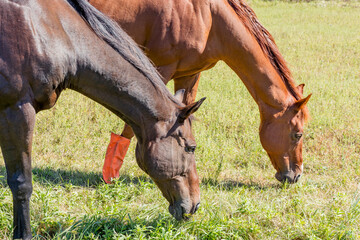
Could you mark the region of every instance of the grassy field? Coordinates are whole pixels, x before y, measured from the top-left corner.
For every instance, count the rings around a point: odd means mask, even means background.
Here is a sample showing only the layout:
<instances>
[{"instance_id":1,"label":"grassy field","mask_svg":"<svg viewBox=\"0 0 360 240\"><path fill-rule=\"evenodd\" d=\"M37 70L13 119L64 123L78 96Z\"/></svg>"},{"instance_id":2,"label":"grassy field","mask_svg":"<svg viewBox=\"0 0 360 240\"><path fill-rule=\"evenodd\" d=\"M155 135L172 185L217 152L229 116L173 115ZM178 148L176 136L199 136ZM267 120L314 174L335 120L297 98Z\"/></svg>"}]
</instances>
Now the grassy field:
<instances>
[{"instance_id":1,"label":"grassy field","mask_svg":"<svg viewBox=\"0 0 360 240\"><path fill-rule=\"evenodd\" d=\"M54 109L38 113L33 150L33 175L34 191L31 201L31 220L35 239L290 239L360 239L360 34L360 2L319 2L301 3L252 1L251 5L264 25L273 35L279 47L289 64L297 83L306 83L305 94L314 93L308 105L312 117L306 128L304 146L304 174L300 182L294 185L280 184L274 177L275 171L261 146L258 135L259 115L257 106L238 77L225 64L220 63L213 69L203 74L199 89L198 98L206 96L207 100L196 115L199 120L194 127L198 148L196 154L198 171L201 178L201 207L191 220L186 222L176 222L167 211L168 204L152 181L136 165L134 154L135 140L131 145L121 172L121 179L110 187L101 181L101 171L104 155L110 136L110 131L119 132L123 123L104 108L72 91L65 91ZM12 230L12 197L6 182L4 162L0 156L0 239L10 239Z\"/></svg>"}]
</instances>

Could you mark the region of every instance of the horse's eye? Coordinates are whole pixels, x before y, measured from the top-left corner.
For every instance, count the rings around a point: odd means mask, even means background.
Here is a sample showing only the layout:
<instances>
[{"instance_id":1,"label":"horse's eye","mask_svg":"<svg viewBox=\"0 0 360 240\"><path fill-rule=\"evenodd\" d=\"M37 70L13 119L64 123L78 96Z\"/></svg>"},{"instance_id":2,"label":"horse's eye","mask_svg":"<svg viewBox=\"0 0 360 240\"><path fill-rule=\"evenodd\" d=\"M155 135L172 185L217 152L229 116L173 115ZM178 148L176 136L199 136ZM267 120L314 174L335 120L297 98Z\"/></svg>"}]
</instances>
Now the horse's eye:
<instances>
[{"instance_id":1,"label":"horse's eye","mask_svg":"<svg viewBox=\"0 0 360 240\"><path fill-rule=\"evenodd\" d=\"M303 135L301 132L296 133L294 135L294 139L297 141L299 141Z\"/></svg>"},{"instance_id":2,"label":"horse's eye","mask_svg":"<svg viewBox=\"0 0 360 240\"><path fill-rule=\"evenodd\" d=\"M196 148L196 146L186 146L185 149L186 152L190 153L194 153Z\"/></svg>"}]
</instances>

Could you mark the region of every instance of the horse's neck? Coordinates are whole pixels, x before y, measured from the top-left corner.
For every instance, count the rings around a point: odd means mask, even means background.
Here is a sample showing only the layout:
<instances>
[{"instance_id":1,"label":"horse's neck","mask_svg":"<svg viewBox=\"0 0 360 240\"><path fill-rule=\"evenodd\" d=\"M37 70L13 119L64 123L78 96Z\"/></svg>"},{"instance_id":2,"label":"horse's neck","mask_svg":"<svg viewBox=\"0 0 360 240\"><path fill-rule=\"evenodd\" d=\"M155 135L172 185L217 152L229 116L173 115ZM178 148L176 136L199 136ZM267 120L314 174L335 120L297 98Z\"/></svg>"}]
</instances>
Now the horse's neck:
<instances>
[{"instance_id":1,"label":"horse's neck","mask_svg":"<svg viewBox=\"0 0 360 240\"><path fill-rule=\"evenodd\" d=\"M76 60L77 66L75 72L70 73L69 81L67 86L89 97L107 108L120 117L133 128L134 132L138 139L144 137L144 131L148 131L157 121L170 121L174 116L176 107L174 102L169 98L165 88L159 88L122 57L112 48L96 36L84 23L82 31L82 37L74 36L69 35L73 46L78 46L74 50L76 53Z\"/></svg>"},{"instance_id":2,"label":"horse's neck","mask_svg":"<svg viewBox=\"0 0 360 240\"><path fill-rule=\"evenodd\" d=\"M236 14L234 14L234 10L227 4L218 7L218 13L217 22L213 21L213 27L216 32L217 39L216 40L221 47L221 57L236 73L244 83L252 96L259 106L260 110L264 111L268 108L276 111L281 110L289 106L295 99L288 90L281 77L270 61L269 57L265 55L256 39L247 29ZM224 26L232 27L231 30Z\"/></svg>"},{"instance_id":3,"label":"horse's neck","mask_svg":"<svg viewBox=\"0 0 360 240\"><path fill-rule=\"evenodd\" d=\"M167 121L171 118L175 108L173 103L160 94L143 75L138 72L129 64L118 56L105 60L92 62L91 65L80 67L75 76L71 78L70 87L71 88L85 95L106 107L120 117L132 127L137 137L143 136L145 129L149 126L153 125L160 120ZM102 50L103 54L107 56L112 55L103 49ZM102 56L97 56L93 54L92 57L100 58Z\"/></svg>"},{"instance_id":4,"label":"horse's neck","mask_svg":"<svg viewBox=\"0 0 360 240\"><path fill-rule=\"evenodd\" d=\"M250 59L246 57L233 56L228 59L225 59L225 61L236 73L241 79L256 102L261 110L264 111L267 109L273 109L275 112L280 111L286 108L296 100L294 98L287 89L280 76L278 72L274 68L271 64L266 64L267 60L258 62L250 55Z\"/></svg>"}]
</instances>

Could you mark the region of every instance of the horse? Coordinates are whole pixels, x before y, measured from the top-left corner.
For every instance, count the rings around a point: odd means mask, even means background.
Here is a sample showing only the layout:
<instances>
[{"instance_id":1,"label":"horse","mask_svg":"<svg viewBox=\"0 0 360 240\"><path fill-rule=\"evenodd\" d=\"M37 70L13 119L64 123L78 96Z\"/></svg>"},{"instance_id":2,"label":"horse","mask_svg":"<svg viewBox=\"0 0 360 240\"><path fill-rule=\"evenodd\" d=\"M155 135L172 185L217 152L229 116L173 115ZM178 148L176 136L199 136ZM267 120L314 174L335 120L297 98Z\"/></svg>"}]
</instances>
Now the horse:
<instances>
[{"instance_id":1,"label":"horse","mask_svg":"<svg viewBox=\"0 0 360 240\"><path fill-rule=\"evenodd\" d=\"M260 113L260 124L259 131L261 144L266 151L276 172L275 176L278 181L293 183L298 181L303 171L303 163L302 150L304 125L309 116L308 110L306 105L311 95L303 97L304 84L296 85L290 71L271 34L262 26L253 10L242 0L190 0L186 1L166 0L88 0L91 4L117 22L143 49L146 54L154 63L163 77L165 85L173 78L175 90L186 89L182 103L189 104L195 100L201 72L211 68L220 60L224 61L238 76L243 82L258 106ZM126 126L121 135L130 139L133 135L130 127Z\"/></svg>"},{"instance_id":2,"label":"horse","mask_svg":"<svg viewBox=\"0 0 360 240\"><path fill-rule=\"evenodd\" d=\"M29 201L33 190L31 164L31 151L36 113L53 107L63 90L72 89L94 100L104 106L126 122L133 130L138 140L136 150L136 160L141 169L151 177L169 203L169 211L177 220L186 219L198 209L200 200L199 189L199 180L196 170L194 153L196 144L191 127L191 116L200 106L204 99L185 106L179 99L183 99L183 90L174 96L168 91L159 74L152 64L135 43L119 26L92 6L85 0L0 0L0 144L6 167L7 181L13 196L13 224L14 228L13 237L17 239L32 239L30 220L30 208Z\"/></svg>"}]
</instances>

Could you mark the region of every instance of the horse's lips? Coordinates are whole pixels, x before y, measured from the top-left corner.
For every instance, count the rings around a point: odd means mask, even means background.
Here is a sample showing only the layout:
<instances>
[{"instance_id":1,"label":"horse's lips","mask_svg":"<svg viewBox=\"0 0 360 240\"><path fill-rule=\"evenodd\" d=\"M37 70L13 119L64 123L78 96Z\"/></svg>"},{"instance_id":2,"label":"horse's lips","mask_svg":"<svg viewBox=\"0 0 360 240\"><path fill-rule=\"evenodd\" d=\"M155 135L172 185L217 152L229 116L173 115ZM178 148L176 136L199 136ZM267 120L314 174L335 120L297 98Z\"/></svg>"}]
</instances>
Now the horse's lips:
<instances>
[{"instance_id":1,"label":"horse's lips","mask_svg":"<svg viewBox=\"0 0 360 240\"><path fill-rule=\"evenodd\" d=\"M169 206L169 211L172 216L177 220L179 221L183 220L187 220L190 218L193 213L195 213L199 206L199 204L198 204L193 208L196 209L192 212L193 211L188 211L187 213L186 209L181 205L183 204L176 203L174 204Z\"/></svg>"}]
</instances>

